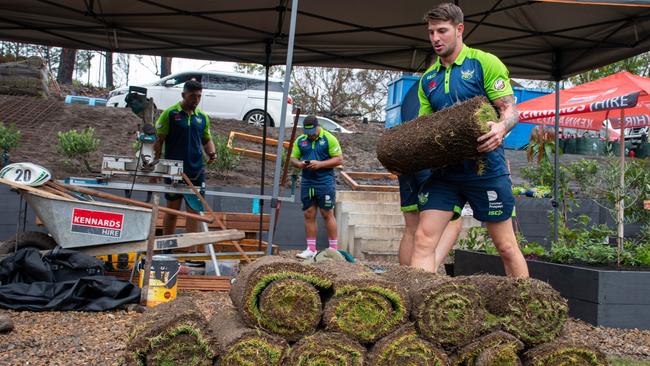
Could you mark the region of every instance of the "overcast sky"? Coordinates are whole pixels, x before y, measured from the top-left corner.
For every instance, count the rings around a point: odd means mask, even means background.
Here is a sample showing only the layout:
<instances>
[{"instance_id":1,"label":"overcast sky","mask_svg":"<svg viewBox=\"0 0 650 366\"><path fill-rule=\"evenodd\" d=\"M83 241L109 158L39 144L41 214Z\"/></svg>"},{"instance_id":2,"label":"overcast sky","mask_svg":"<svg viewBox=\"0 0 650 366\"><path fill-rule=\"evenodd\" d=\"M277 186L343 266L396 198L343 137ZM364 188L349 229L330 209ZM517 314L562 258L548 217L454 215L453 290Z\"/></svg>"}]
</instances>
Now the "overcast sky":
<instances>
[{"instance_id":1,"label":"overcast sky","mask_svg":"<svg viewBox=\"0 0 650 366\"><path fill-rule=\"evenodd\" d=\"M155 81L161 78L155 74L157 65L153 63L160 63L160 57L156 56L142 56L140 60L134 55L130 55L130 68L128 85L137 85ZM201 70L224 71L234 71L235 63L177 58L172 58L172 72L175 73L185 71ZM104 65L105 59L98 53L95 54L91 61L90 75L86 72L78 77L81 82L87 83L90 77L90 84L104 86L105 84ZM126 85L119 78L124 78L116 66L114 69L114 81L117 87ZM114 55L114 64L117 60L117 55Z\"/></svg>"}]
</instances>

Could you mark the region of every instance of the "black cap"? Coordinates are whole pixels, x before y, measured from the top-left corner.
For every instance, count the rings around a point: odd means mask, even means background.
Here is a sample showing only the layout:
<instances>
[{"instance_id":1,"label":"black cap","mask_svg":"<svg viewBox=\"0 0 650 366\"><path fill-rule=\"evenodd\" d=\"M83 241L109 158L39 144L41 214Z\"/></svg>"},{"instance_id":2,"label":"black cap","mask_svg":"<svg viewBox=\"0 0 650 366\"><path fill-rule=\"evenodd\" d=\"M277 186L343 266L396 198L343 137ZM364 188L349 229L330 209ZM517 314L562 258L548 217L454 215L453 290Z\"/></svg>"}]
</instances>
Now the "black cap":
<instances>
[{"instance_id":1,"label":"black cap","mask_svg":"<svg viewBox=\"0 0 650 366\"><path fill-rule=\"evenodd\" d=\"M311 115L304 117L303 123L304 133L308 135L312 135L316 133L318 125L319 125L317 117L312 115Z\"/></svg>"}]
</instances>

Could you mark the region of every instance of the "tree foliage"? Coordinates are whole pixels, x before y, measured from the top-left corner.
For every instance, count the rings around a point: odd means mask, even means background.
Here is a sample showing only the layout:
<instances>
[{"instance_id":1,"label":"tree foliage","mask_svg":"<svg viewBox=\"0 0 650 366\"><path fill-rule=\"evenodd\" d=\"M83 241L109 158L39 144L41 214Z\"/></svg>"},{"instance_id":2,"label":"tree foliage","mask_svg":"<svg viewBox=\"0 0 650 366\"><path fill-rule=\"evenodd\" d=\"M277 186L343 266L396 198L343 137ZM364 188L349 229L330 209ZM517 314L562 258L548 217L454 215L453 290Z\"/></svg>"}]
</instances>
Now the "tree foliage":
<instances>
[{"instance_id":1,"label":"tree foliage","mask_svg":"<svg viewBox=\"0 0 650 366\"><path fill-rule=\"evenodd\" d=\"M301 107L308 113L314 113L329 116L362 116L380 120L385 105L387 92L387 84L393 79L399 76L399 72L383 70L368 70L333 68L305 67L296 67L292 74L292 83L291 94L294 99L294 104Z\"/></svg>"}]
</instances>

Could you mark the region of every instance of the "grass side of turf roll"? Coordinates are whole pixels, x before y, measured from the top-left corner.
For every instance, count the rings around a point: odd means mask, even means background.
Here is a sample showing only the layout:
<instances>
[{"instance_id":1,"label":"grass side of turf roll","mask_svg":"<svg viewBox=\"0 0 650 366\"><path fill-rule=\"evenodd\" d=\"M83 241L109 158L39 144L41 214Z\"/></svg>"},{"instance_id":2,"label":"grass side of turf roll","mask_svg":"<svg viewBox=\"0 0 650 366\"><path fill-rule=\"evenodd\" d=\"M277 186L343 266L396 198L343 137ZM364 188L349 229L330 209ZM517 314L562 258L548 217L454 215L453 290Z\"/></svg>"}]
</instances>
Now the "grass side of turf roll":
<instances>
[{"instance_id":1,"label":"grass side of turf roll","mask_svg":"<svg viewBox=\"0 0 650 366\"><path fill-rule=\"evenodd\" d=\"M366 349L356 341L343 334L339 333L320 331L312 335L304 338L292 347L285 365L290 366L359 366L364 365L364 361L366 356Z\"/></svg>"},{"instance_id":2,"label":"grass side of turf roll","mask_svg":"<svg viewBox=\"0 0 650 366\"><path fill-rule=\"evenodd\" d=\"M525 365L530 366L562 366L566 365L577 366L604 366L608 365L606 357L600 350L573 342L566 340L560 340L540 345L525 352L524 357Z\"/></svg>"},{"instance_id":3,"label":"grass side of turf roll","mask_svg":"<svg viewBox=\"0 0 650 366\"><path fill-rule=\"evenodd\" d=\"M411 323L404 325L397 330L385 337L379 340L371 349L368 356L368 364L378 366L406 365L415 366L446 366L448 363L448 358L444 351L421 337L417 334L414 325Z\"/></svg>"},{"instance_id":4,"label":"grass side of turf roll","mask_svg":"<svg viewBox=\"0 0 650 366\"><path fill-rule=\"evenodd\" d=\"M484 323L487 316L482 297L474 285L460 279L443 276L406 266L387 266L387 271L380 276L405 288L408 292L412 302L411 319L422 337L447 349L458 347L471 341L479 335L484 327Z\"/></svg>"},{"instance_id":5,"label":"grass side of turf roll","mask_svg":"<svg viewBox=\"0 0 650 366\"><path fill-rule=\"evenodd\" d=\"M159 305L145 313L143 317L136 323L130 333L127 348L127 363L131 365L163 365L167 366L182 365L199 366L212 364L215 355L212 348L212 341L206 328L207 321L190 298L180 297L175 300Z\"/></svg>"},{"instance_id":6,"label":"grass side of turf roll","mask_svg":"<svg viewBox=\"0 0 650 366\"><path fill-rule=\"evenodd\" d=\"M230 296L234 305L238 309L245 324L254 327L260 327L274 334L280 335L290 341L294 341L314 332L320 320L322 309L319 292L330 289L334 279L329 275L312 266L304 265L295 260L274 256L267 256L245 266L235 280L230 292Z\"/></svg>"},{"instance_id":7,"label":"grass side of turf roll","mask_svg":"<svg viewBox=\"0 0 650 366\"><path fill-rule=\"evenodd\" d=\"M517 337L528 346L536 345L554 340L562 330L568 316L568 310L567 301L555 290L545 282L534 279L516 279L505 277L484 275L468 277L480 290L485 300L487 310L498 318L496 322L501 329Z\"/></svg>"},{"instance_id":8,"label":"grass side of turf roll","mask_svg":"<svg viewBox=\"0 0 650 366\"><path fill-rule=\"evenodd\" d=\"M484 307L483 300L476 288L471 284L447 277L443 277L413 293L413 308L412 317L415 321L417 329L422 336L446 348L452 348L465 344L480 335L487 317L487 312Z\"/></svg>"},{"instance_id":9,"label":"grass side of turf roll","mask_svg":"<svg viewBox=\"0 0 650 366\"><path fill-rule=\"evenodd\" d=\"M335 276L333 296L326 302L323 317L323 322L327 331L341 332L363 343L371 343L390 333L406 322L409 313L410 303L407 293L394 283L386 281L376 274L368 270L364 266L342 262L324 262L313 265Z\"/></svg>"},{"instance_id":10,"label":"grass side of turf roll","mask_svg":"<svg viewBox=\"0 0 650 366\"><path fill-rule=\"evenodd\" d=\"M452 358L452 365L459 366L518 366L522 364L518 354L524 347L523 343L515 337L507 333L501 331L497 331L483 336L468 344L459 349Z\"/></svg>"},{"instance_id":11,"label":"grass side of turf roll","mask_svg":"<svg viewBox=\"0 0 650 366\"><path fill-rule=\"evenodd\" d=\"M286 356L289 346L283 338L271 335L258 329L249 328L242 322L236 309L232 308L227 308L216 313L210 321L209 327L216 346L215 353L220 355L216 364L220 366L260 365L275 366L281 365Z\"/></svg>"},{"instance_id":12,"label":"grass side of turf roll","mask_svg":"<svg viewBox=\"0 0 650 366\"><path fill-rule=\"evenodd\" d=\"M405 174L412 173L429 168L438 168L455 164L467 159L478 159L482 155L477 152L478 137L490 131L486 121L497 121L496 112L487 99L481 96L454 105L441 111L428 115L419 117L412 121L386 130L380 139L377 148L377 157L384 167L389 170Z\"/></svg>"}]
</instances>

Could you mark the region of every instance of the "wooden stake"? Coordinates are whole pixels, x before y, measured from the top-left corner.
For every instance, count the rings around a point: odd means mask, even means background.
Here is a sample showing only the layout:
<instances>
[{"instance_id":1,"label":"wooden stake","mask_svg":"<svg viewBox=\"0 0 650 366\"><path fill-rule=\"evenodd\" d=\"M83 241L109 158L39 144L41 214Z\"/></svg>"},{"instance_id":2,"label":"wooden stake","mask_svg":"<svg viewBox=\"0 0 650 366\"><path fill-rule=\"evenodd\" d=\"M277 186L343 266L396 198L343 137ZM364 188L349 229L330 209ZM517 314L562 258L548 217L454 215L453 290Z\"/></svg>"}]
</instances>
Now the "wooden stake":
<instances>
[{"instance_id":1,"label":"wooden stake","mask_svg":"<svg viewBox=\"0 0 650 366\"><path fill-rule=\"evenodd\" d=\"M218 218L213 210L212 210L207 202L193 184L189 178L185 173L181 173L183 178L187 185L191 188L194 193L199 199L210 214L218 223L222 230L226 230L226 227L222 221ZM247 263L251 263L251 260L244 251L239 244L235 241L233 243L238 252L243 256Z\"/></svg>"},{"instance_id":2,"label":"wooden stake","mask_svg":"<svg viewBox=\"0 0 650 366\"><path fill-rule=\"evenodd\" d=\"M151 268L154 244L155 240L156 224L158 214L159 202L159 197L157 193L153 193L153 198L152 213L149 233L147 242L147 246L145 263L145 267L143 273L143 283L141 291L141 296L140 301L141 305L146 306L149 287L150 274Z\"/></svg>"}]
</instances>

